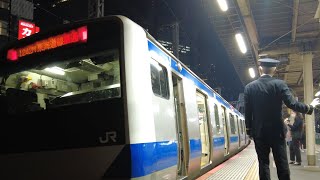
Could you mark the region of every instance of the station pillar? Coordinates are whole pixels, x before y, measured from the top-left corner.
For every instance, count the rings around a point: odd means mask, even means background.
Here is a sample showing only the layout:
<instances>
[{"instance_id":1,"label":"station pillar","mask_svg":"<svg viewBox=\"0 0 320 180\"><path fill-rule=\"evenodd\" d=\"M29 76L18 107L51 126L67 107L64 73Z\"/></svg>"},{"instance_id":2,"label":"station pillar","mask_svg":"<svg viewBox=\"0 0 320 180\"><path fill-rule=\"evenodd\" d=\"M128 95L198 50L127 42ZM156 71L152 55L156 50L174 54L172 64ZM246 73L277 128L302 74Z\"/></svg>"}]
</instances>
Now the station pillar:
<instances>
[{"instance_id":1,"label":"station pillar","mask_svg":"<svg viewBox=\"0 0 320 180\"><path fill-rule=\"evenodd\" d=\"M303 71L304 91L304 102L309 105L312 101L314 97L313 84L313 75L312 64L313 54L310 52L305 53L301 54L301 58L303 62ZM314 166L316 165L315 144L315 117L313 112L312 115L305 115L306 129L306 140L307 156L308 166Z\"/></svg>"}]
</instances>

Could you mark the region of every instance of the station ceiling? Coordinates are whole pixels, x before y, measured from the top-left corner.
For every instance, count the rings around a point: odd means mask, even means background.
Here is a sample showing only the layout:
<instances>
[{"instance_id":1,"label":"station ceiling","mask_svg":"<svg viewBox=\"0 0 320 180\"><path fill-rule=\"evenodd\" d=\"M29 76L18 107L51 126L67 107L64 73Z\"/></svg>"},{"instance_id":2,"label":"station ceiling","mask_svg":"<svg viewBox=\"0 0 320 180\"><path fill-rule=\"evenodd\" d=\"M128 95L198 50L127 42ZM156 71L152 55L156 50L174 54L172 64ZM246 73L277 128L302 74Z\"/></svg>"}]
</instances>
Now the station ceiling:
<instances>
[{"instance_id":1,"label":"station ceiling","mask_svg":"<svg viewBox=\"0 0 320 180\"><path fill-rule=\"evenodd\" d=\"M245 85L253 80L249 75L248 70L251 67L255 69L256 74L258 73L257 66L257 60L261 57L268 57L277 59L281 61L276 76L278 78L286 81L300 99L303 99L303 62L301 55L307 52L312 52L313 56L313 80L315 90L319 89L320 73L320 36L319 38L320 28L319 17L320 9L318 0L227 0L229 9L225 12L221 11L217 1L207 0L202 0L202 5L208 15L210 22L214 28L227 52L231 61L243 84ZM235 39L235 34L239 32L243 34L248 50L245 54L241 53Z\"/></svg>"}]
</instances>

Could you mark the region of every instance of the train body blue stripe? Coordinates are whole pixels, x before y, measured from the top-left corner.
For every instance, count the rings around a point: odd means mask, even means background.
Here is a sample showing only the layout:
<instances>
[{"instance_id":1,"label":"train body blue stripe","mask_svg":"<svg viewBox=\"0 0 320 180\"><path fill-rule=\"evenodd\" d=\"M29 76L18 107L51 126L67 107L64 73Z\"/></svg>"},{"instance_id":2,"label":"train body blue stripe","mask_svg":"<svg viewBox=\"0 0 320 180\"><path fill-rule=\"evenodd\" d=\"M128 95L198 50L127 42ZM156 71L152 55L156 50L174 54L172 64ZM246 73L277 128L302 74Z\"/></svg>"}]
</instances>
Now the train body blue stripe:
<instances>
[{"instance_id":1,"label":"train body blue stripe","mask_svg":"<svg viewBox=\"0 0 320 180\"><path fill-rule=\"evenodd\" d=\"M217 138L213 138L213 148L216 149L218 148L219 150L222 146L223 148L225 143L225 138L223 137L215 137Z\"/></svg>"},{"instance_id":2,"label":"train body blue stripe","mask_svg":"<svg viewBox=\"0 0 320 180\"><path fill-rule=\"evenodd\" d=\"M137 177L144 176L163 169L173 166L177 164L177 142L175 141L164 141L162 142L152 142L148 143L132 144L130 145L131 153L132 173L132 177Z\"/></svg>"},{"instance_id":3,"label":"train body blue stripe","mask_svg":"<svg viewBox=\"0 0 320 180\"><path fill-rule=\"evenodd\" d=\"M232 136L231 138L230 136L230 141L231 143L238 142L238 136Z\"/></svg>"},{"instance_id":4,"label":"train body blue stripe","mask_svg":"<svg viewBox=\"0 0 320 180\"><path fill-rule=\"evenodd\" d=\"M178 155L178 149L176 141L165 141L161 142L154 142L146 143L132 144L130 145L131 153L132 173L132 177L139 177L147 175L152 173L158 171L177 165ZM201 156L201 139L190 139L190 153L191 159L196 158Z\"/></svg>"},{"instance_id":5,"label":"train body blue stripe","mask_svg":"<svg viewBox=\"0 0 320 180\"><path fill-rule=\"evenodd\" d=\"M176 141L165 141L161 142L155 142L135 144L130 144L132 159L131 158L132 166L132 177L139 177L147 175L152 173L158 171L171 167L177 164L178 149ZM190 145L190 155L191 159L197 158L201 157L201 139L193 139L189 141ZM223 147L225 142L224 137L217 137L213 139L213 148L216 149ZM231 144L233 142L238 142L238 136L230 137Z\"/></svg>"},{"instance_id":6,"label":"train body blue stripe","mask_svg":"<svg viewBox=\"0 0 320 180\"><path fill-rule=\"evenodd\" d=\"M148 48L149 52L153 52L152 51L154 52L164 60L168 62L166 63L169 63L170 65L171 61L171 57L169 56L155 45L150 41L148 39Z\"/></svg>"},{"instance_id":7,"label":"train body blue stripe","mask_svg":"<svg viewBox=\"0 0 320 180\"><path fill-rule=\"evenodd\" d=\"M214 149L218 148L218 149L222 147L223 145L224 147L225 142L225 138L223 137L217 137L213 139L213 147ZM233 143L238 142L238 138L239 140L238 136L234 136L230 137L230 143Z\"/></svg>"},{"instance_id":8,"label":"train body blue stripe","mask_svg":"<svg viewBox=\"0 0 320 180\"><path fill-rule=\"evenodd\" d=\"M190 140L190 155L191 159L195 158L200 157L202 152L201 151L201 140L199 139L194 139Z\"/></svg>"}]
</instances>

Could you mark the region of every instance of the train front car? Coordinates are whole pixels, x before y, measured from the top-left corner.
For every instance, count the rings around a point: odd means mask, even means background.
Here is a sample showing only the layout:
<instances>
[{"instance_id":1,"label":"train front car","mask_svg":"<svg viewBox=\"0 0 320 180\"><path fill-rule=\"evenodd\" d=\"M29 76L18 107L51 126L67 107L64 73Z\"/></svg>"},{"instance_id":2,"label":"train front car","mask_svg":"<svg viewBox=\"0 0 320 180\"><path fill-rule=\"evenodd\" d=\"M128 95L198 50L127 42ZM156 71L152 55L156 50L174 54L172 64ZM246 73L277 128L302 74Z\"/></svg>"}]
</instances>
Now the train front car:
<instances>
[{"instance_id":1,"label":"train front car","mask_svg":"<svg viewBox=\"0 0 320 180\"><path fill-rule=\"evenodd\" d=\"M208 171L244 148L248 141L245 142L243 116L233 108L198 77L148 34L142 27L122 16L112 16L107 18L95 19L61 26L53 31L43 32L7 46L1 51L0 70L1 89L0 94L1 117L0 138L2 145L0 149L0 179L13 180L19 179L46 180L66 179L89 180L112 179L141 179L145 180L162 179L193 179Z\"/></svg>"},{"instance_id":2,"label":"train front car","mask_svg":"<svg viewBox=\"0 0 320 180\"><path fill-rule=\"evenodd\" d=\"M38 34L9 45L2 51L0 66L1 91L0 96L1 116L0 139L1 143L0 154L0 179L11 180L25 179L40 180L72 179L87 180L110 179L109 177L130 177L130 154L126 145L126 113L123 68L123 25L120 19L116 17L106 18L107 19L93 20L63 26L53 31ZM120 167L114 167L115 162L122 160L116 157L125 152L125 156Z\"/></svg>"}]
</instances>

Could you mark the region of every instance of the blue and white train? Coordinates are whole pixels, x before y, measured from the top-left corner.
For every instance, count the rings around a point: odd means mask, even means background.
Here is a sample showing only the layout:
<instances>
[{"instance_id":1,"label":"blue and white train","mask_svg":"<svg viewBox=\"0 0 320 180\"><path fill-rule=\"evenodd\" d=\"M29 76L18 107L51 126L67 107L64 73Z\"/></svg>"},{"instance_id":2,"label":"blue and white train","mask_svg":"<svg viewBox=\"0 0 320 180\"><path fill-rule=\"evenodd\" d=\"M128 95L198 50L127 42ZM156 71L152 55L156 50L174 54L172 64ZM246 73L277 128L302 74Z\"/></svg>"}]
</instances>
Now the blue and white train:
<instances>
[{"instance_id":1,"label":"blue and white train","mask_svg":"<svg viewBox=\"0 0 320 180\"><path fill-rule=\"evenodd\" d=\"M1 116L0 139L2 146L0 150L0 179L13 180L29 179L34 180L58 180L139 179L147 180L162 179L195 179L240 151L248 145L249 140L245 134L245 125L243 116L203 81L162 46L141 27L124 16L111 16L104 18L88 20L60 26L54 30L40 33L10 44L1 50L0 69L1 92L0 90Z\"/></svg>"}]
</instances>

